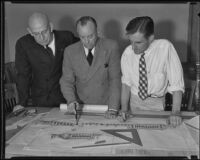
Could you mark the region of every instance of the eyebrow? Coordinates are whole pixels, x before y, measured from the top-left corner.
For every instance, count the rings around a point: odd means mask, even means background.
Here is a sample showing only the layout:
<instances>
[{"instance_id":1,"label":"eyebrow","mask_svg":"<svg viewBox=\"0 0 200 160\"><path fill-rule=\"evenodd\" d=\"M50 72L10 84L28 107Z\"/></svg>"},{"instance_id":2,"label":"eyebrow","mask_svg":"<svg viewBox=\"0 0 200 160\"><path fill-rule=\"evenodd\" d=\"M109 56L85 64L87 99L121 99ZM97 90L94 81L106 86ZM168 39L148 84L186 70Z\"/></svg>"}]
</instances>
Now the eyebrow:
<instances>
[{"instance_id":1,"label":"eyebrow","mask_svg":"<svg viewBox=\"0 0 200 160\"><path fill-rule=\"evenodd\" d=\"M50 28L49 27L48 25L45 29L39 32L31 32L34 33L40 33L44 31L46 31Z\"/></svg>"},{"instance_id":2,"label":"eyebrow","mask_svg":"<svg viewBox=\"0 0 200 160\"><path fill-rule=\"evenodd\" d=\"M79 36L82 38L86 37L90 37L94 35L94 33L91 34L87 36Z\"/></svg>"}]
</instances>

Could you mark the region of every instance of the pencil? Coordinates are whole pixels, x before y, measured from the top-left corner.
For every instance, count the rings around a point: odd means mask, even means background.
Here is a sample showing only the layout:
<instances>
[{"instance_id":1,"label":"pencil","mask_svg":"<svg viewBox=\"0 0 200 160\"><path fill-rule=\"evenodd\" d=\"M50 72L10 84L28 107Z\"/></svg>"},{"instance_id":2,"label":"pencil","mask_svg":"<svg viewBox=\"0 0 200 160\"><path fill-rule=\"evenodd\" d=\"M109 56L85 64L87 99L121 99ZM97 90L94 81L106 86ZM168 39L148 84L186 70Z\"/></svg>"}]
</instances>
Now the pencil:
<instances>
[{"instance_id":1,"label":"pencil","mask_svg":"<svg viewBox=\"0 0 200 160\"><path fill-rule=\"evenodd\" d=\"M78 117L77 108L77 104L75 102L75 113L76 125L78 125Z\"/></svg>"}]
</instances>

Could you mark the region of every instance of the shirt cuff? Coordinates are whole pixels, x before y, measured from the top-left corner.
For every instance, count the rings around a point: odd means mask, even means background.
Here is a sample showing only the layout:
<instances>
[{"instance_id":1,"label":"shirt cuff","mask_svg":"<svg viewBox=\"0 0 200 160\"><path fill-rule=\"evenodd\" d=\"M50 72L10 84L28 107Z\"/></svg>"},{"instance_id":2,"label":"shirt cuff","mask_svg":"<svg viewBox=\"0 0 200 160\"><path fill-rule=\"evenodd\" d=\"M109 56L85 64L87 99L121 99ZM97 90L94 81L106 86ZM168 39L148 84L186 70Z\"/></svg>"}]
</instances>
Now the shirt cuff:
<instances>
[{"instance_id":1,"label":"shirt cuff","mask_svg":"<svg viewBox=\"0 0 200 160\"><path fill-rule=\"evenodd\" d=\"M169 88L168 86L168 92L172 94L173 91L182 91L184 94L185 90L183 87L170 86Z\"/></svg>"},{"instance_id":2,"label":"shirt cuff","mask_svg":"<svg viewBox=\"0 0 200 160\"><path fill-rule=\"evenodd\" d=\"M131 83L129 81L122 77L121 80L122 83L127 85L130 86L131 86Z\"/></svg>"},{"instance_id":3,"label":"shirt cuff","mask_svg":"<svg viewBox=\"0 0 200 160\"><path fill-rule=\"evenodd\" d=\"M108 111L113 111L117 112L118 110L111 108L109 108Z\"/></svg>"},{"instance_id":4,"label":"shirt cuff","mask_svg":"<svg viewBox=\"0 0 200 160\"><path fill-rule=\"evenodd\" d=\"M77 103L77 101L75 100L73 101L71 101L66 104L69 105L72 103Z\"/></svg>"}]
</instances>

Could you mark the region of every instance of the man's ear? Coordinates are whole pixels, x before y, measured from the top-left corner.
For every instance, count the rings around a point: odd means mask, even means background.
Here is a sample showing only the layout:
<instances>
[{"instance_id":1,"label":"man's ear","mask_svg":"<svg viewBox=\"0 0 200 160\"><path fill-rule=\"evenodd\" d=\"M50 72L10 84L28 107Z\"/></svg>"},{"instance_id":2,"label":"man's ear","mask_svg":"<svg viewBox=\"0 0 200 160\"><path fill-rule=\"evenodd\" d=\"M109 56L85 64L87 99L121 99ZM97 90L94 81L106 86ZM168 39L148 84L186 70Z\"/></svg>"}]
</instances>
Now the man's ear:
<instances>
[{"instance_id":1,"label":"man's ear","mask_svg":"<svg viewBox=\"0 0 200 160\"><path fill-rule=\"evenodd\" d=\"M102 31L98 29L96 32L97 36L102 37L103 37Z\"/></svg>"},{"instance_id":2,"label":"man's ear","mask_svg":"<svg viewBox=\"0 0 200 160\"><path fill-rule=\"evenodd\" d=\"M154 34L152 34L149 38L149 43L151 43L154 39Z\"/></svg>"},{"instance_id":3,"label":"man's ear","mask_svg":"<svg viewBox=\"0 0 200 160\"><path fill-rule=\"evenodd\" d=\"M30 29L31 28L27 28L27 31L30 32L28 33L32 35L32 33Z\"/></svg>"},{"instance_id":4,"label":"man's ear","mask_svg":"<svg viewBox=\"0 0 200 160\"><path fill-rule=\"evenodd\" d=\"M50 30L52 33L53 29L53 23L51 22L49 24L50 26Z\"/></svg>"}]
</instances>

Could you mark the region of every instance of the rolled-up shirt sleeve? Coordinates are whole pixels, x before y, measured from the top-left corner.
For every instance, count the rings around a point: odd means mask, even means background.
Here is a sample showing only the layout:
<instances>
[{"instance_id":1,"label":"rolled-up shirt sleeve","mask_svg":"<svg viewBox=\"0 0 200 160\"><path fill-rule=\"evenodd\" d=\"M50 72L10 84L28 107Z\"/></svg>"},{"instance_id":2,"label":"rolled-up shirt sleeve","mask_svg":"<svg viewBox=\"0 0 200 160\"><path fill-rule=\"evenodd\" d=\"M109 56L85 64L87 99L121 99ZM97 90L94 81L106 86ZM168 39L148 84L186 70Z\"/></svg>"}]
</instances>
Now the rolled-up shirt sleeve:
<instances>
[{"instance_id":1,"label":"rolled-up shirt sleeve","mask_svg":"<svg viewBox=\"0 0 200 160\"><path fill-rule=\"evenodd\" d=\"M131 86L131 77L130 76L132 75L129 74L130 68L128 64L127 58L128 58L126 53L126 49L122 55L121 60L121 67L122 75L121 79L122 83L127 85L130 86Z\"/></svg>"},{"instance_id":2,"label":"rolled-up shirt sleeve","mask_svg":"<svg viewBox=\"0 0 200 160\"><path fill-rule=\"evenodd\" d=\"M172 93L174 91L180 91L184 92L185 90L184 84L183 71L181 63L177 53L174 47L170 42L168 48L168 52L167 69L167 76L169 81L168 92Z\"/></svg>"}]
</instances>

